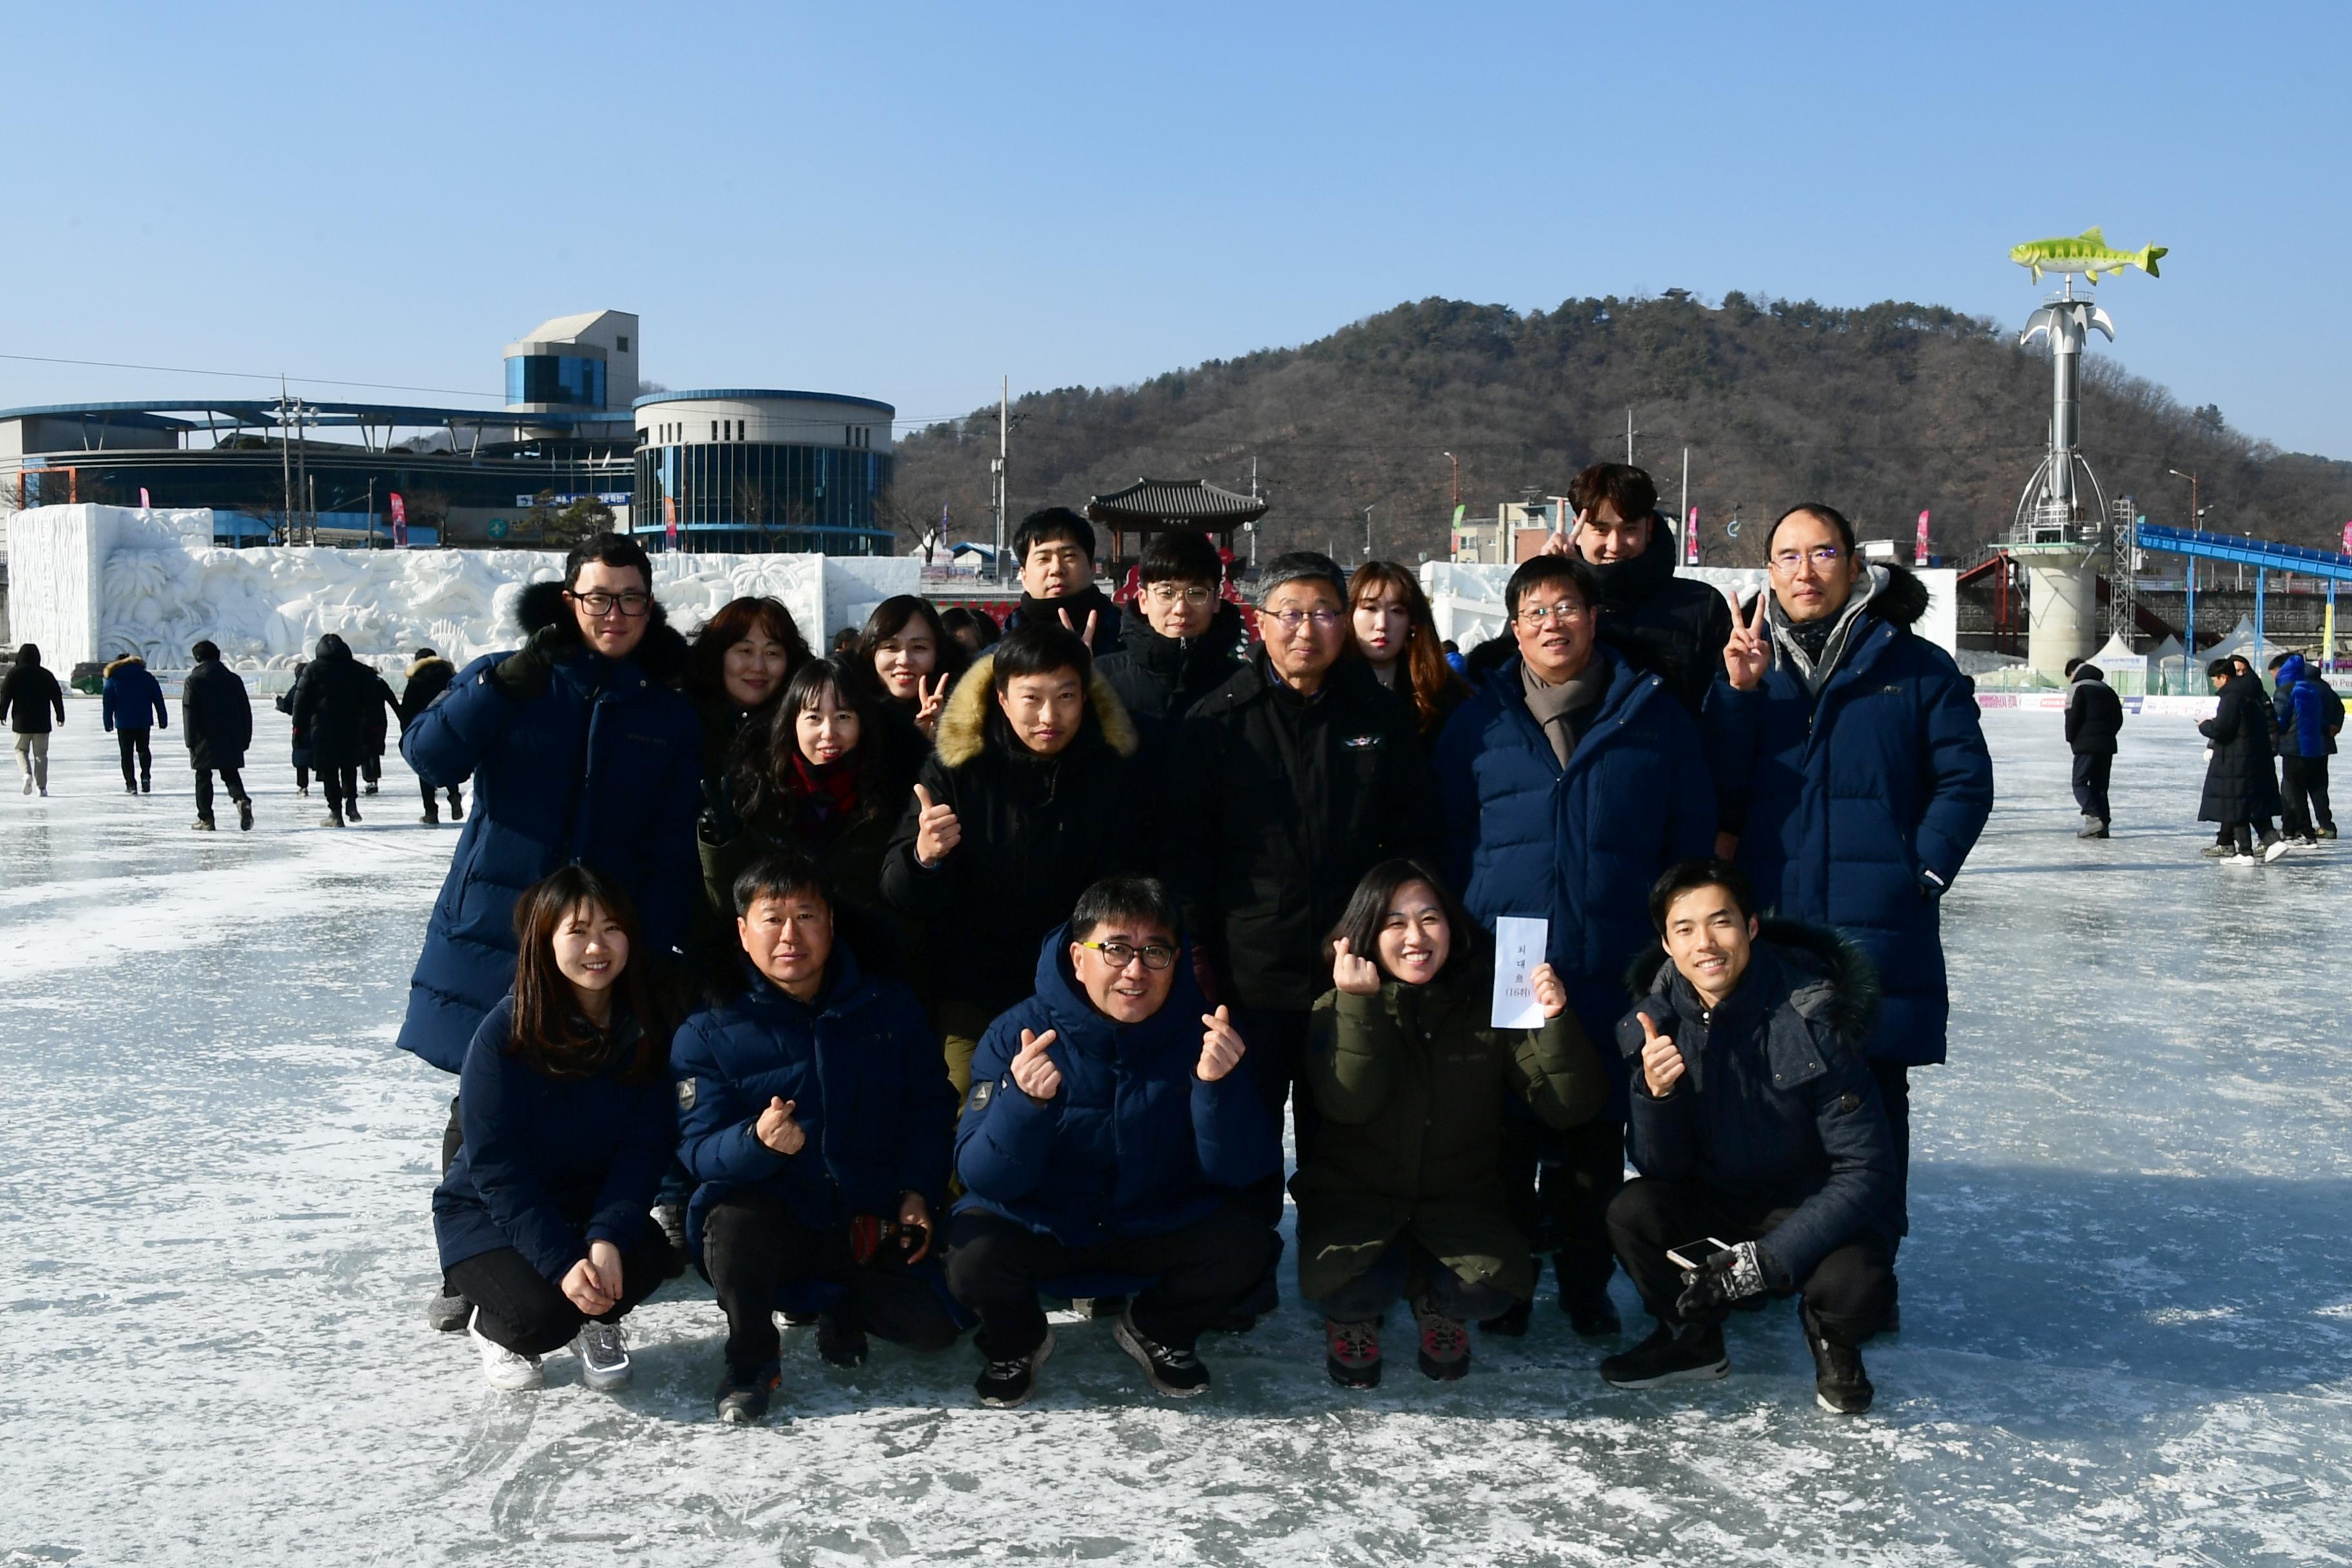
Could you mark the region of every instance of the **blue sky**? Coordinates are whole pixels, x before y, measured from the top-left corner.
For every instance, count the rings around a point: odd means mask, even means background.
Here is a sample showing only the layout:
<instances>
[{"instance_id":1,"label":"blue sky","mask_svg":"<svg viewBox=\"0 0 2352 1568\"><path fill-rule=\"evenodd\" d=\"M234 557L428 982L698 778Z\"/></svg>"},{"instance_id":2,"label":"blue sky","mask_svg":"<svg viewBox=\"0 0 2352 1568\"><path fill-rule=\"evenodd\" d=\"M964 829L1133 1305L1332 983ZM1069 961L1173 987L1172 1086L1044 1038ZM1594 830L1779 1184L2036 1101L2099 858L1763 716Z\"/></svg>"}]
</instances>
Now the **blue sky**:
<instances>
[{"instance_id":1,"label":"blue sky","mask_svg":"<svg viewBox=\"0 0 2352 1568\"><path fill-rule=\"evenodd\" d=\"M1307 341L1399 301L1437 295L1535 309L1586 294L1732 290L1849 304L1910 297L2021 323L2041 293L2004 256L2013 242L2101 226L2116 246L2168 245L2160 281L2134 273L2098 290L2118 324L2117 361L2284 447L2352 458L2352 325L2336 301L2352 240L2344 171L2352 145L2352 8L2286 6L1281 5L1181 5L53 6L12 15L7 353L389 383L498 395L499 346L549 315L607 306L641 313L647 374L675 387L782 384L881 396L913 421L969 412L996 390L1129 383L1199 360ZM0 405L261 390L263 383L0 360Z\"/></svg>"}]
</instances>

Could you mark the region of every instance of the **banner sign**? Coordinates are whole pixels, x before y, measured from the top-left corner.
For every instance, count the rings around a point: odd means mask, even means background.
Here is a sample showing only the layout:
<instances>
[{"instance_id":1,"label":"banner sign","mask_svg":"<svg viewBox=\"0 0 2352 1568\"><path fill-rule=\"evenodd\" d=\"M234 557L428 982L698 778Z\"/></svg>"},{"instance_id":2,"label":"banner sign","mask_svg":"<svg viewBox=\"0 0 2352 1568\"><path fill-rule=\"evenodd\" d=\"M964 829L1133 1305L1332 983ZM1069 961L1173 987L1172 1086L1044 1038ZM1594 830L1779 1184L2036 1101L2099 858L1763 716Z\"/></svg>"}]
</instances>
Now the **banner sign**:
<instances>
[{"instance_id":1,"label":"banner sign","mask_svg":"<svg viewBox=\"0 0 2352 1568\"><path fill-rule=\"evenodd\" d=\"M388 493L388 502L394 547L405 548L408 542L407 528L404 498L398 491L393 491Z\"/></svg>"},{"instance_id":2,"label":"banner sign","mask_svg":"<svg viewBox=\"0 0 2352 1568\"><path fill-rule=\"evenodd\" d=\"M1697 565L1700 561L1699 521L1699 509L1695 506L1688 508L1685 526L1685 564Z\"/></svg>"},{"instance_id":3,"label":"banner sign","mask_svg":"<svg viewBox=\"0 0 2352 1568\"><path fill-rule=\"evenodd\" d=\"M1925 566L1929 563L1929 539L1930 511L1924 509L1918 513L1915 548L1915 565Z\"/></svg>"}]
</instances>

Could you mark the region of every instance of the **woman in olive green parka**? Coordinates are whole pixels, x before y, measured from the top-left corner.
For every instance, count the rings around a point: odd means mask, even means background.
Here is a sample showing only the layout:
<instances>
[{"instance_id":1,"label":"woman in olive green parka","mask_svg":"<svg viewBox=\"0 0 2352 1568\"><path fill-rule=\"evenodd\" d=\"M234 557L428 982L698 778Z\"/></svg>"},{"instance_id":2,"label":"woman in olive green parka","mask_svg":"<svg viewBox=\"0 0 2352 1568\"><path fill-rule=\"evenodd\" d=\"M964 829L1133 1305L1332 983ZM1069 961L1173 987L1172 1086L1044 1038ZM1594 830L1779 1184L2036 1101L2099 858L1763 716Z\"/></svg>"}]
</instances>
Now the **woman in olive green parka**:
<instances>
[{"instance_id":1,"label":"woman in olive green parka","mask_svg":"<svg viewBox=\"0 0 2352 1568\"><path fill-rule=\"evenodd\" d=\"M1507 1096L1523 1097L1545 1122L1564 1129L1591 1119L1606 1105L1606 1071L1567 1005L1566 990L1548 963L1533 972L1534 998L1548 1021L1536 1029L1494 1028L1491 946L1433 872L1403 858L1376 866L1360 883L1330 941L1335 987L1314 1005L1306 1077L1324 1124L1295 1178L1301 1293L1325 1306L1329 1373L1344 1386L1369 1386L1379 1380L1378 1320L1396 1299L1410 1299L1420 1331L1420 1368L1432 1378L1456 1379L1468 1371L1468 1321L1495 1315L1533 1293L1534 1272L1527 1243L1511 1221L1497 1163Z\"/></svg>"}]
</instances>

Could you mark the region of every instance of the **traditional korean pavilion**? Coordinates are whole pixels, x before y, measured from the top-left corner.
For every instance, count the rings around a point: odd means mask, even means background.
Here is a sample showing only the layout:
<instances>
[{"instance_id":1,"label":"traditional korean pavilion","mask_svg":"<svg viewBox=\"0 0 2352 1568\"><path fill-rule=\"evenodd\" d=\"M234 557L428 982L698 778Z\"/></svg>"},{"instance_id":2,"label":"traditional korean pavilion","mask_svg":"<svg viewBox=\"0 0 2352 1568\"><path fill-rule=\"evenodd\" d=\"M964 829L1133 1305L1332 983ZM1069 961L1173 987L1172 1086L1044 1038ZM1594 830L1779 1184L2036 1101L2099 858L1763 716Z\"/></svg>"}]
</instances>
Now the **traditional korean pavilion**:
<instances>
[{"instance_id":1,"label":"traditional korean pavilion","mask_svg":"<svg viewBox=\"0 0 2352 1568\"><path fill-rule=\"evenodd\" d=\"M1146 478L1125 489L1092 498L1085 510L1090 521L1110 531L1110 548L1106 561L1118 562L1129 559L1125 546L1128 534L1137 535L1135 556L1139 557L1151 531L1177 529L1201 530L1215 536L1230 558L1234 552L1234 534L1243 524L1256 521L1268 510L1265 500L1232 492L1200 479L1158 480Z\"/></svg>"}]
</instances>

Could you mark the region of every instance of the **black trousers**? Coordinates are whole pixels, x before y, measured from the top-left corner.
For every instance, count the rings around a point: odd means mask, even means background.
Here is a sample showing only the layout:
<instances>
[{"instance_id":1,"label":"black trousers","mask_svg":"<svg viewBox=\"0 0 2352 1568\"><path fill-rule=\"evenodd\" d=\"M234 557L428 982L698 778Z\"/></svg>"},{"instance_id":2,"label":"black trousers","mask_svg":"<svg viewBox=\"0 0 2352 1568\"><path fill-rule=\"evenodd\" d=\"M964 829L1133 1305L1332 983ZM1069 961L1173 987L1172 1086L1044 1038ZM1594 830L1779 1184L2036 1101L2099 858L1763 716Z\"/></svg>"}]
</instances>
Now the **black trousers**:
<instances>
[{"instance_id":1,"label":"black trousers","mask_svg":"<svg viewBox=\"0 0 2352 1568\"><path fill-rule=\"evenodd\" d=\"M317 769L330 811L339 816L344 814L346 809L356 810L358 795L357 766L350 764L320 766Z\"/></svg>"},{"instance_id":2,"label":"black trousers","mask_svg":"<svg viewBox=\"0 0 2352 1568\"><path fill-rule=\"evenodd\" d=\"M365 784L372 786L380 783L382 775L382 758L380 754L363 758L359 766L360 775Z\"/></svg>"},{"instance_id":3,"label":"black trousers","mask_svg":"<svg viewBox=\"0 0 2352 1568\"><path fill-rule=\"evenodd\" d=\"M1391 1244L1370 1268L1320 1302L1325 1317L1340 1323L1376 1321L1401 1298L1426 1296L1438 1312L1461 1321L1481 1321L1501 1315L1514 1304L1515 1297L1489 1284L1467 1282L1420 1244L1406 1237Z\"/></svg>"},{"instance_id":4,"label":"black trousers","mask_svg":"<svg viewBox=\"0 0 2352 1568\"><path fill-rule=\"evenodd\" d=\"M1682 1321L1675 1305L1683 1289L1682 1270L1665 1257L1667 1250L1707 1237L1731 1244L1763 1239L1795 1210L1743 1208L1697 1184L1637 1178L1625 1185L1609 1208L1609 1227L1620 1258L1653 1316L1668 1324ZM1895 1295L1893 1250L1879 1238L1864 1236L1831 1250L1809 1277L1796 1283L1824 1337L1833 1343L1854 1347L1865 1342L1877 1331Z\"/></svg>"},{"instance_id":5,"label":"black trousers","mask_svg":"<svg viewBox=\"0 0 2352 1568\"><path fill-rule=\"evenodd\" d=\"M1873 1058L1867 1063L1877 1086L1895 1136L1897 1167L1896 1202L1899 1236L1908 1234L1907 1187L1910 1148L1909 1125L1910 1098L1907 1065Z\"/></svg>"},{"instance_id":6,"label":"black trousers","mask_svg":"<svg viewBox=\"0 0 2352 1568\"><path fill-rule=\"evenodd\" d=\"M521 1355L542 1355L571 1342L589 1317L513 1247L504 1247L458 1261L446 1271L448 1282L478 1310L475 1324L485 1337ZM597 1316L598 1322L616 1323L665 1283L670 1254L667 1239L649 1218L641 1216L620 1246L624 1289L613 1310Z\"/></svg>"},{"instance_id":7,"label":"black trousers","mask_svg":"<svg viewBox=\"0 0 2352 1568\"><path fill-rule=\"evenodd\" d=\"M928 1353L947 1348L961 1331L930 1281L930 1270L879 1260L862 1267L854 1260L845 1226L821 1233L803 1227L782 1201L767 1193L745 1190L713 1205L703 1220L704 1266L730 1327L724 1355L730 1368L752 1369L779 1359L781 1341L773 1321L780 1291L788 1285L821 1281L840 1286L845 1294L826 1314L842 1324Z\"/></svg>"},{"instance_id":8,"label":"black trousers","mask_svg":"<svg viewBox=\"0 0 2352 1568\"><path fill-rule=\"evenodd\" d=\"M1303 1165L1319 1130L1320 1117L1301 1079L1311 1011L1233 1006L1232 1019L1246 1047L1244 1066L1271 1121L1277 1144L1282 1140L1285 1106L1288 1105L1298 1163ZM1280 1225L1285 1205L1285 1183L1281 1170L1246 1190L1254 1213L1270 1232ZM1276 1234L1274 1251L1265 1263L1264 1290L1253 1290L1243 1310L1254 1312L1270 1309L1278 1292L1273 1275L1280 1260L1282 1242Z\"/></svg>"},{"instance_id":9,"label":"black trousers","mask_svg":"<svg viewBox=\"0 0 2352 1568\"><path fill-rule=\"evenodd\" d=\"M1551 1253L1562 1297L1569 1300L1606 1287L1616 1266L1606 1223L1609 1205L1623 1183L1625 1124L1602 1118L1566 1131L1548 1129L1532 1119L1507 1111L1498 1167L1512 1220L1538 1254Z\"/></svg>"},{"instance_id":10,"label":"black trousers","mask_svg":"<svg viewBox=\"0 0 2352 1568\"><path fill-rule=\"evenodd\" d=\"M1101 1272L1159 1276L1130 1304L1134 1321L1146 1336L1171 1349L1192 1350L1201 1333L1225 1318L1255 1286L1278 1253L1277 1239L1247 1194L1237 1194L1209 1215L1176 1230L1076 1247L982 1210L964 1210L950 1221L947 1272L951 1293L982 1320L974 1342L990 1360L1025 1356L1044 1340L1048 1325L1037 1294L1038 1282L1077 1274Z\"/></svg>"},{"instance_id":11,"label":"black trousers","mask_svg":"<svg viewBox=\"0 0 2352 1568\"><path fill-rule=\"evenodd\" d=\"M2081 814L2105 823L2110 820L2109 783L2114 759L2113 753L2100 754L2075 754L2073 758L2073 788Z\"/></svg>"},{"instance_id":12,"label":"black trousers","mask_svg":"<svg viewBox=\"0 0 2352 1568\"><path fill-rule=\"evenodd\" d=\"M209 822L214 818L214 797L213 772L217 771L231 800L240 805L247 804L249 797L242 783L240 770L226 768L217 770L197 769L194 773L194 798L199 819Z\"/></svg>"},{"instance_id":13,"label":"black trousers","mask_svg":"<svg viewBox=\"0 0 2352 1568\"><path fill-rule=\"evenodd\" d=\"M152 759L150 748L150 731L146 728L131 729L118 726L116 731L121 770L126 785L136 787L147 783L152 778ZM134 774L134 754L137 769Z\"/></svg>"},{"instance_id":14,"label":"black trousers","mask_svg":"<svg viewBox=\"0 0 2352 1568\"><path fill-rule=\"evenodd\" d=\"M425 814L437 819L438 808L436 787L419 778L420 793ZM462 811L462 799L458 786L450 786L446 793L453 817Z\"/></svg>"},{"instance_id":15,"label":"black trousers","mask_svg":"<svg viewBox=\"0 0 2352 1568\"><path fill-rule=\"evenodd\" d=\"M2314 758L2282 753L2280 760L2282 794L2284 801L2283 829L2289 837L2313 837L2316 827L2335 827L2328 798L2327 759L2324 755Z\"/></svg>"}]
</instances>

